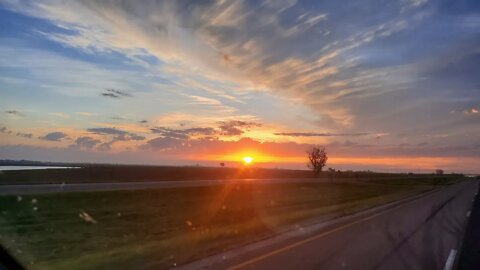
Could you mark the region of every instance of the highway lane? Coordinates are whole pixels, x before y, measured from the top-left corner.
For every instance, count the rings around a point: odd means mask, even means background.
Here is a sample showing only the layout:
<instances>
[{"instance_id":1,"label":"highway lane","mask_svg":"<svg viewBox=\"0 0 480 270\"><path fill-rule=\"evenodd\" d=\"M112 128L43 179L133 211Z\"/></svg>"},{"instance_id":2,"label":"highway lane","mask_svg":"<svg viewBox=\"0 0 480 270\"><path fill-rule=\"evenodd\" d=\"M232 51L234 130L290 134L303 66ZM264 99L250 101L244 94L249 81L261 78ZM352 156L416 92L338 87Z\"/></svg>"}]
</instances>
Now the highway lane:
<instances>
[{"instance_id":1,"label":"highway lane","mask_svg":"<svg viewBox=\"0 0 480 270\"><path fill-rule=\"evenodd\" d=\"M444 269L450 254L454 254L460 243L463 229L466 223L467 215L478 187L478 181L470 180L415 199L389 209L354 218L321 230L258 249L241 248L242 252L228 251L229 256L218 255L213 257L221 259L202 260L210 262L207 266L198 261L185 266L184 269L206 268L211 269L387 269Z\"/></svg>"},{"instance_id":2,"label":"highway lane","mask_svg":"<svg viewBox=\"0 0 480 270\"><path fill-rule=\"evenodd\" d=\"M198 187L216 185L220 185L237 181L255 181L259 183L283 183L306 182L326 182L331 180L325 179L244 179L238 179L234 180L231 179L227 180L188 180L166 181L123 182L103 183L80 183L58 184L40 184L18 185L0 185L0 195L34 194L47 193L70 192L106 191L111 190L132 190L156 188ZM341 180L336 179L335 182L347 182L352 181L351 179Z\"/></svg>"}]
</instances>

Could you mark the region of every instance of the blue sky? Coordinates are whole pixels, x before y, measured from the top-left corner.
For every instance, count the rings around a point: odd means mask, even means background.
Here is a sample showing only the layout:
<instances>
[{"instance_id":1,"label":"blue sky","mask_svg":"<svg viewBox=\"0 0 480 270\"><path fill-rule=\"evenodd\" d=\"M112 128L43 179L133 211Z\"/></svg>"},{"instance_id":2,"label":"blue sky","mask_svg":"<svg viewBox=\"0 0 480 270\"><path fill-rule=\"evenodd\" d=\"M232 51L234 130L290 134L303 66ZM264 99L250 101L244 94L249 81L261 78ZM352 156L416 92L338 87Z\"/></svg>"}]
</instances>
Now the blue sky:
<instances>
[{"instance_id":1,"label":"blue sky","mask_svg":"<svg viewBox=\"0 0 480 270\"><path fill-rule=\"evenodd\" d=\"M165 164L215 164L223 160L234 163L240 156L251 150L265 166L303 167L302 157L305 149L314 144L326 145L331 155L330 165L340 168L388 170L393 171L418 170L429 171L439 167L454 171L476 171L480 152L480 78L480 2L472 1L401 0L332 1L128 1L106 2L84 1L7 1L0 1L0 109L0 158Z\"/></svg>"}]
</instances>

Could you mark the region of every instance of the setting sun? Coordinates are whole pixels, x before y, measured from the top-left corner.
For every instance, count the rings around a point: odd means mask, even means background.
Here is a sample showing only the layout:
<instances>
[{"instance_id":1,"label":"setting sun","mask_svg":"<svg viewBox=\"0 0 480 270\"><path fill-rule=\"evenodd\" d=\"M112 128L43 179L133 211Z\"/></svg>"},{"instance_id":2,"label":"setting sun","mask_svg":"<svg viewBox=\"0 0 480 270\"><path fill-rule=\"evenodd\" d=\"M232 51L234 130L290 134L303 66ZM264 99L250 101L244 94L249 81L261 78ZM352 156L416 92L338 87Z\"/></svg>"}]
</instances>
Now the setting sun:
<instances>
[{"instance_id":1,"label":"setting sun","mask_svg":"<svg viewBox=\"0 0 480 270\"><path fill-rule=\"evenodd\" d=\"M253 158L249 156L246 156L242 158L245 164L247 165L252 163L253 159Z\"/></svg>"}]
</instances>

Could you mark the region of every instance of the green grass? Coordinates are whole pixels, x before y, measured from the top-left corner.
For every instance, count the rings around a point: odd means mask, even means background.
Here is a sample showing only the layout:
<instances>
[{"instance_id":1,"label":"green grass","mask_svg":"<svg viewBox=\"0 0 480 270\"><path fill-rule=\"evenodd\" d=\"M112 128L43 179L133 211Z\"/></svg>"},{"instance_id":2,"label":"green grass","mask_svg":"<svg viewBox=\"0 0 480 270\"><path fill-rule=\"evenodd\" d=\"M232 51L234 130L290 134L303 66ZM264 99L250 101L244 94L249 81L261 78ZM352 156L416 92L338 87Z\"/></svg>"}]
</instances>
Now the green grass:
<instances>
[{"instance_id":1,"label":"green grass","mask_svg":"<svg viewBox=\"0 0 480 270\"><path fill-rule=\"evenodd\" d=\"M54 183L58 184L65 183L114 182L158 181L165 180L173 181L208 179L235 179L286 178L313 178L312 172L308 170L273 169L249 167L234 168L234 167L225 168L215 167L194 167L152 166L102 165L100 166L88 166L80 168L68 169L15 170L5 171L0 171L0 185L17 184L35 184ZM328 178L332 177L338 179L342 178L355 179L359 179L363 178L374 179L381 177L400 177L405 178L406 174L377 173L371 172L356 172L346 171L333 174L326 172L321 173L321 178Z\"/></svg>"},{"instance_id":2,"label":"green grass","mask_svg":"<svg viewBox=\"0 0 480 270\"><path fill-rule=\"evenodd\" d=\"M420 181L398 184L399 180L368 183L314 183L262 184L248 181L221 186L148 190L50 194L21 196L0 196L0 242L29 269L162 269L183 263L267 237L311 219L327 215L338 215L350 213L431 189L433 183ZM88 213L97 223L86 222L78 216L81 211Z\"/></svg>"}]
</instances>

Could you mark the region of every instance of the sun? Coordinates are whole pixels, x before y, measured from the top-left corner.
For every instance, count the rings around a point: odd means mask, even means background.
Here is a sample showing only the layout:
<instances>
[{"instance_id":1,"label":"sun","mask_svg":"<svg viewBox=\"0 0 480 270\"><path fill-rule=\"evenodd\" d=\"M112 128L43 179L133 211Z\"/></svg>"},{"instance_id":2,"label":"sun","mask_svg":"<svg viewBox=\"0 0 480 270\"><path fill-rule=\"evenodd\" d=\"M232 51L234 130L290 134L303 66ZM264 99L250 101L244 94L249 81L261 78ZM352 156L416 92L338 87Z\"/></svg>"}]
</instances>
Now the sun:
<instances>
[{"instance_id":1,"label":"sun","mask_svg":"<svg viewBox=\"0 0 480 270\"><path fill-rule=\"evenodd\" d=\"M246 165L251 164L253 160L253 158L249 156L246 156L242 158L242 159Z\"/></svg>"}]
</instances>

